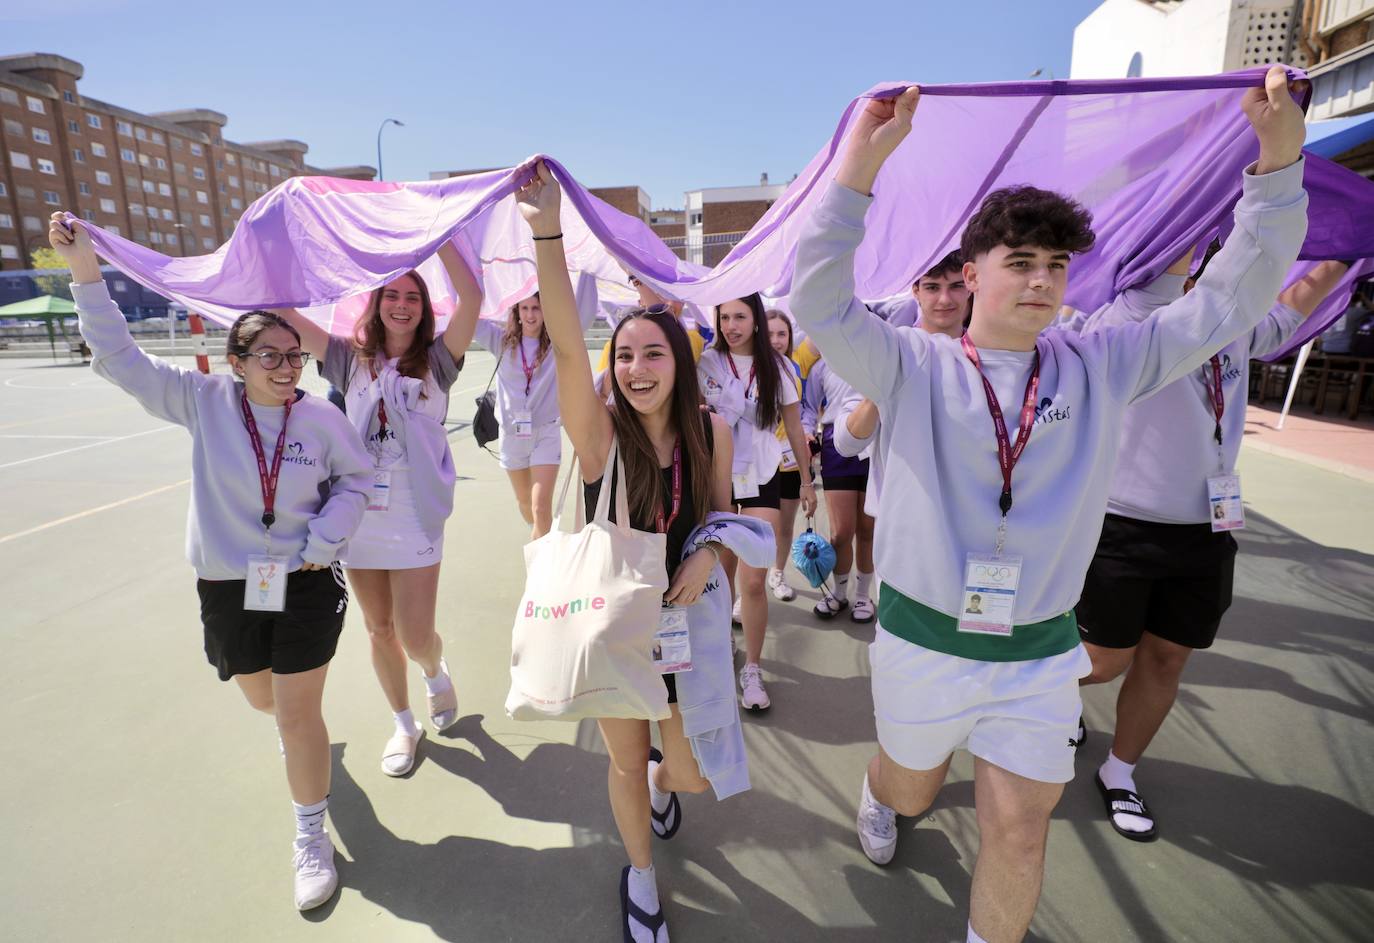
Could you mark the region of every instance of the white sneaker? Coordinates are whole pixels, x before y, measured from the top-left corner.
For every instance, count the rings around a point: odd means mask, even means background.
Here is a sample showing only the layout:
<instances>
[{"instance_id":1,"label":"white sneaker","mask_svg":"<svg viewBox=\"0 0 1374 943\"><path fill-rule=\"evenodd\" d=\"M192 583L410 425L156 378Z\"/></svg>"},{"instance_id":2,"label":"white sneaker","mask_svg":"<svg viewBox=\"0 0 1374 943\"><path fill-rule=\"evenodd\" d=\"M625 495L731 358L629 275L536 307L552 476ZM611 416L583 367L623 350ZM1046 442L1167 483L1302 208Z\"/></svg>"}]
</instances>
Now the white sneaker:
<instances>
[{"instance_id":1,"label":"white sneaker","mask_svg":"<svg viewBox=\"0 0 1374 943\"><path fill-rule=\"evenodd\" d=\"M737 626L742 625L742 597L737 596L734 602L731 615L732 623Z\"/></svg>"},{"instance_id":2,"label":"white sneaker","mask_svg":"<svg viewBox=\"0 0 1374 943\"><path fill-rule=\"evenodd\" d=\"M294 893L296 906L301 912L321 906L333 896L338 884L338 877L334 859L334 847L327 833L322 831L319 835L296 839L293 865L295 870Z\"/></svg>"},{"instance_id":3,"label":"white sneaker","mask_svg":"<svg viewBox=\"0 0 1374 943\"><path fill-rule=\"evenodd\" d=\"M861 847L868 858L875 864L886 865L893 859L897 840L896 817L895 811L874 799L869 788L868 776L865 774L856 821L856 830Z\"/></svg>"},{"instance_id":4,"label":"white sneaker","mask_svg":"<svg viewBox=\"0 0 1374 943\"><path fill-rule=\"evenodd\" d=\"M746 663L740 671L739 676L739 681L741 689L741 704L745 709L759 711L768 709L771 703L761 679L761 669L757 663Z\"/></svg>"},{"instance_id":5,"label":"white sneaker","mask_svg":"<svg viewBox=\"0 0 1374 943\"><path fill-rule=\"evenodd\" d=\"M768 584L774 597L780 601L790 601L796 597L796 591L786 582L782 571L777 569L770 569L768 577Z\"/></svg>"}]
</instances>

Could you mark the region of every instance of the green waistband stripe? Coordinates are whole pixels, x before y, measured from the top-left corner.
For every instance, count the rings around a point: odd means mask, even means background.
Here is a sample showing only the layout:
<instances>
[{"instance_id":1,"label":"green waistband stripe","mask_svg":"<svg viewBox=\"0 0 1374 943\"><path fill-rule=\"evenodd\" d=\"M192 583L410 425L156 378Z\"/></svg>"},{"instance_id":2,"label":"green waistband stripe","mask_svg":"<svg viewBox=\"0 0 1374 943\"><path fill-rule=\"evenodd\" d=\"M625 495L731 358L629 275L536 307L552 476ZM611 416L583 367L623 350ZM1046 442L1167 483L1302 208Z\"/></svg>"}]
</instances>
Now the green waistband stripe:
<instances>
[{"instance_id":1,"label":"green waistband stripe","mask_svg":"<svg viewBox=\"0 0 1374 943\"><path fill-rule=\"evenodd\" d=\"M1050 657L1072 650L1081 642L1074 611L1036 623L1015 626L1010 637L962 632L958 631L958 620L906 596L887 583L880 588L878 619L883 629L911 643L946 654L978 661L999 662L1024 661Z\"/></svg>"}]
</instances>

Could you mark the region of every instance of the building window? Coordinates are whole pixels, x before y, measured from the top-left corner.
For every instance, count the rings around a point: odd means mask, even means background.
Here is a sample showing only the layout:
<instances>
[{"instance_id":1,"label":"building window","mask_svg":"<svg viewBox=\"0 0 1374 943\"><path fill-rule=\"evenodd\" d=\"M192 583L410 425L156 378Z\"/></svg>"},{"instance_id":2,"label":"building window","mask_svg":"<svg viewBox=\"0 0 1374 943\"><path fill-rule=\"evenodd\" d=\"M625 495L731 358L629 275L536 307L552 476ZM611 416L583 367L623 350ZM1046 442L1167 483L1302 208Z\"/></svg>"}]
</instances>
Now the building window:
<instances>
[{"instance_id":1,"label":"building window","mask_svg":"<svg viewBox=\"0 0 1374 943\"><path fill-rule=\"evenodd\" d=\"M101 199L99 204L102 211L111 214L116 212L116 205L114 201L110 199Z\"/></svg>"},{"instance_id":2,"label":"building window","mask_svg":"<svg viewBox=\"0 0 1374 943\"><path fill-rule=\"evenodd\" d=\"M51 145L51 135L47 130L39 128L32 128L32 137L35 142L47 145Z\"/></svg>"},{"instance_id":3,"label":"building window","mask_svg":"<svg viewBox=\"0 0 1374 943\"><path fill-rule=\"evenodd\" d=\"M204 169L200 167L196 167L192 169L192 176L198 180L206 180L206 174Z\"/></svg>"},{"instance_id":4,"label":"building window","mask_svg":"<svg viewBox=\"0 0 1374 943\"><path fill-rule=\"evenodd\" d=\"M13 229L14 225L12 216L5 214L0 214L0 228Z\"/></svg>"},{"instance_id":5,"label":"building window","mask_svg":"<svg viewBox=\"0 0 1374 943\"><path fill-rule=\"evenodd\" d=\"M154 182L150 180L142 180L142 188L144 192L151 193L155 192L156 188Z\"/></svg>"},{"instance_id":6,"label":"building window","mask_svg":"<svg viewBox=\"0 0 1374 943\"><path fill-rule=\"evenodd\" d=\"M29 155L21 152L11 151L10 156L11 165L20 169L31 169L32 165Z\"/></svg>"},{"instance_id":7,"label":"building window","mask_svg":"<svg viewBox=\"0 0 1374 943\"><path fill-rule=\"evenodd\" d=\"M68 119L67 122L69 133L76 134L80 134L81 132L80 124L76 120Z\"/></svg>"},{"instance_id":8,"label":"building window","mask_svg":"<svg viewBox=\"0 0 1374 943\"><path fill-rule=\"evenodd\" d=\"M200 225L207 228L211 226L211 217L207 214L200 214L199 219Z\"/></svg>"},{"instance_id":9,"label":"building window","mask_svg":"<svg viewBox=\"0 0 1374 943\"><path fill-rule=\"evenodd\" d=\"M89 221L95 221L95 211L88 209L82 211L83 218Z\"/></svg>"},{"instance_id":10,"label":"building window","mask_svg":"<svg viewBox=\"0 0 1374 943\"><path fill-rule=\"evenodd\" d=\"M130 212L135 215L142 215L144 207L141 203L131 203L129 205Z\"/></svg>"},{"instance_id":11,"label":"building window","mask_svg":"<svg viewBox=\"0 0 1374 943\"><path fill-rule=\"evenodd\" d=\"M190 145L190 151L193 156L201 156L203 153L203 147L199 143L193 142Z\"/></svg>"},{"instance_id":12,"label":"building window","mask_svg":"<svg viewBox=\"0 0 1374 943\"><path fill-rule=\"evenodd\" d=\"M170 185L165 183L158 184L158 190L161 195L169 197L173 194Z\"/></svg>"},{"instance_id":13,"label":"building window","mask_svg":"<svg viewBox=\"0 0 1374 943\"><path fill-rule=\"evenodd\" d=\"M114 224L111 224L104 227L107 232L117 236L121 235L121 230L119 226Z\"/></svg>"},{"instance_id":14,"label":"building window","mask_svg":"<svg viewBox=\"0 0 1374 943\"><path fill-rule=\"evenodd\" d=\"M224 169L224 161L221 159L216 159L216 167L219 171Z\"/></svg>"},{"instance_id":15,"label":"building window","mask_svg":"<svg viewBox=\"0 0 1374 943\"><path fill-rule=\"evenodd\" d=\"M161 145L165 143L164 136L159 132L154 131L152 134L152 139L155 144Z\"/></svg>"},{"instance_id":16,"label":"building window","mask_svg":"<svg viewBox=\"0 0 1374 943\"><path fill-rule=\"evenodd\" d=\"M179 150L183 149L184 145L182 139L174 136L171 140L171 144L174 150Z\"/></svg>"},{"instance_id":17,"label":"building window","mask_svg":"<svg viewBox=\"0 0 1374 943\"><path fill-rule=\"evenodd\" d=\"M146 208L146 216L155 220L158 218L158 209L151 205Z\"/></svg>"},{"instance_id":18,"label":"building window","mask_svg":"<svg viewBox=\"0 0 1374 943\"><path fill-rule=\"evenodd\" d=\"M0 197L6 196L8 193L6 184L2 181L0 181Z\"/></svg>"},{"instance_id":19,"label":"building window","mask_svg":"<svg viewBox=\"0 0 1374 943\"><path fill-rule=\"evenodd\" d=\"M237 210L242 207L242 201L237 197L233 197L230 202L233 209Z\"/></svg>"},{"instance_id":20,"label":"building window","mask_svg":"<svg viewBox=\"0 0 1374 943\"><path fill-rule=\"evenodd\" d=\"M281 172L280 168L276 165L270 165L269 169L270 171L270 175L274 178L278 178L281 176Z\"/></svg>"},{"instance_id":21,"label":"building window","mask_svg":"<svg viewBox=\"0 0 1374 943\"><path fill-rule=\"evenodd\" d=\"M177 195L182 199L190 199L190 192L188 188L184 186L177 186Z\"/></svg>"},{"instance_id":22,"label":"building window","mask_svg":"<svg viewBox=\"0 0 1374 943\"><path fill-rule=\"evenodd\" d=\"M174 214L172 210L164 207L161 211L162 218L167 221L174 221Z\"/></svg>"},{"instance_id":23,"label":"building window","mask_svg":"<svg viewBox=\"0 0 1374 943\"><path fill-rule=\"evenodd\" d=\"M96 142L91 145L91 151L94 156L103 158L107 156L107 150L103 144Z\"/></svg>"},{"instance_id":24,"label":"building window","mask_svg":"<svg viewBox=\"0 0 1374 943\"><path fill-rule=\"evenodd\" d=\"M236 156L232 153L228 153L225 157L225 161L230 165L236 165Z\"/></svg>"},{"instance_id":25,"label":"building window","mask_svg":"<svg viewBox=\"0 0 1374 943\"><path fill-rule=\"evenodd\" d=\"M41 220L35 216L25 216L23 219L23 228L27 231L42 231L43 227Z\"/></svg>"},{"instance_id":26,"label":"building window","mask_svg":"<svg viewBox=\"0 0 1374 943\"><path fill-rule=\"evenodd\" d=\"M214 246L214 240L209 237L202 237L202 245L205 250L213 250Z\"/></svg>"},{"instance_id":27,"label":"building window","mask_svg":"<svg viewBox=\"0 0 1374 943\"><path fill-rule=\"evenodd\" d=\"M239 178L231 174L228 178L229 185L238 188L240 184L239 183Z\"/></svg>"},{"instance_id":28,"label":"building window","mask_svg":"<svg viewBox=\"0 0 1374 943\"><path fill-rule=\"evenodd\" d=\"M126 121L116 119L116 129L118 134L132 137L133 131L132 125Z\"/></svg>"},{"instance_id":29,"label":"building window","mask_svg":"<svg viewBox=\"0 0 1374 943\"><path fill-rule=\"evenodd\" d=\"M95 177L98 184L105 185L107 186L112 184L112 178L109 172L103 171L96 171Z\"/></svg>"},{"instance_id":30,"label":"building window","mask_svg":"<svg viewBox=\"0 0 1374 943\"><path fill-rule=\"evenodd\" d=\"M73 157L75 162L80 163L85 163L85 155L83 150L79 148L75 148L73 151Z\"/></svg>"},{"instance_id":31,"label":"building window","mask_svg":"<svg viewBox=\"0 0 1374 943\"><path fill-rule=\"evenodd\" d=\"M103 125L101 116L94 114L87 114L86 119L87 125L95 129L101 129Z\"/></svg>"},{"instance_id":32,"label":"building window","mask_svg":"<svg viewBox=\"0 0 1374 943\"><path fill-rule=\"evenodd\" d=\"M44 174L55 175L56 171L54 162L48 159L38 158L37 163L39 172Z\"/></svg>"},{"instance_id":33,"label":"building window","mask_svg":"<svg viewBox=\"0 0 1374 943\"><path fill-rule=\"evenodd\" d=\"M63 91L63 100L68 103L75 103L75 97L71 91Z\"/></svg>"},{"instance_id":34,"label":"building window","mask_svg":"<svg viewBox=\"0 0 1374 943\"><path fill-rule=\"evenodd\" d=\"M128 162L136 162L137 158L133 150L128 148L121 148L120 151L121 159Z\"/></svg>"},{"instance_id":35,"label":"building window","mask_svg":"<svg viewBox=\"0 0 1374 943\"><path fill-rule=\"evenodd\" d=\"M162 233L155 231L149 233L149 239L154 244L162 244L163 240Z\"/></svg>"},{"instance_id":36,"label":"building window","mask_svg":"<svg viewBox=\"0 0 1374 943\"><path fill-rule=\"evenodd\" d=\"M27 96L27 106L29 111L38 114L46 114L45 106L43 100L31 96Z\"/></svg>"},{"instance_id":37,"label":"building window","mask_svg":"<svg viewBox=\"0 0 1374 943\"><path fill-rule=\"evenodd\" d=\"M183 210L180 214L180 221L185 227L189 228L193 220L192 213Z\"/></svg>"},{"instance_id":38,"label":"building window","mask_svg":"<svg viewBox=\"0 0 1374 943\"><path fill-rule=\"evenodd\" d=\"M12 245L0 245L0 259L17 260L19 257L18 248Z\"/></svg>"},{"instance_id":39,"label":"building window","mask_svg":"<svg viewBox=\"0 0 1374 943\"><path fill-rule=\"evenodd\" d=\"M167 163L164 158L159 157L155 159L156 168L160 170L167 170Z\"/></svg>"},{"instance_id":40,"label":"building window","mask_svg":"<svg viewBox=\"0 0 1374 943\"><path fill-rule=\"evenodd\" d=\"M20 199L27 199L29 200L36 199L36 194L34 188L27 186L21 185L16 188L16 193Z\"/></svg>"},{"instance_id":41,"label":"building window","mask_svg":"<svg viewBox=\"0 0 1374 943\"><path fill-rule=\"evenodd\" d=\"M141 153L138 156L138 163L145 167L150 166L151 162L149 155Z\"/></svg>"},{"instance_id":42,"label":"building window","mask_svg":"<svg viewBox=\"0 0 1374 943\"><path fill-rule=\"evenodd\" d=\"M225 183L221 182L218 185L218 191L222 194L226 194L227 190Z\"/></svg>"},{"instance_id":43,"label":"building window","mask_svg":"<svg viewBox=\"0 0 1374 943\"><path fill-rule=\"evenodd\" d=\"M147 141L147 134L144 128L140 127L136 127L134 135L138 141Z\"/></svg>"},{"instance_id":44,"label":"building window","mask_svg":"<svg viewBox=\"0 0 1374 943\"><path fill-rule=\"evenodd\" d=\"M209 201L207 192L199 189L196 193L197 202L201 204L208 204Z\"/></svg>"},{"instance_id":45,"label":"building window","mask_svg":"<svg viewBox=\"0 0 1374 943\"><path fill-rule=\"evenodd\" d=\"M0 102L16 105L20 102L17 93L11 89L6 87L0 87Z\"/></svg>"},{"instance_id":46,"label":"building window","mask_svg":"<svg viewBox=\"0 0 1374 943\"><path fill-rule=\"evenodd\" d=\"M78 183L79 193L83 195L91 195L91 189L89 183L82 181Z\"/></svg>"},{"instance_id":47,"label":"building window","mask_svg":"<svg viewBox=\"0 0 1374 943\"><path fill-rule=\"evenodd\" d=\"M168 234L166 238L167 243L174 246L178 245L179 241L178 236L174 234Z\"/></svg>"},{"instance_id":48,"label":"building window","mask_svg":"<svg viewBox=\"0 0 1374 943\"><path fill-rule=\"evenodd\" d=\"M44 202L50 205L59 206L61 205L61 198L58 192L54 191L44 191Z\"/></svg>"},{"instance_id":49,"label":"building window","mask_svg":"<svg viewBox=\"0 0 1374 943\"><path fill-rule=\"evenodd\" d=\"M181 162L174 162L174 172L179 175L184 175L186 172L186 165Z\"/></svg>"},{"instance_id":50,"label":"building window","mask_svg":"<svg viewBox=\"0 0 1374 943\"><path fill-rule=\"evenodd\" d=\"M139 189L139 181L136 177L128 176L124 178L126 189L137 190Z\"/></svg>"},{"instance_id":51,"label":"building window","mask_svg":"<svg viewBox=\"0 0 1374 943\"><path fill-rule=\"evenodd\" d=\"M11 119L4 119L4 128L7 133L22 137L24 136L24 126L21 122Z\"/></svg>"}]
</instances>

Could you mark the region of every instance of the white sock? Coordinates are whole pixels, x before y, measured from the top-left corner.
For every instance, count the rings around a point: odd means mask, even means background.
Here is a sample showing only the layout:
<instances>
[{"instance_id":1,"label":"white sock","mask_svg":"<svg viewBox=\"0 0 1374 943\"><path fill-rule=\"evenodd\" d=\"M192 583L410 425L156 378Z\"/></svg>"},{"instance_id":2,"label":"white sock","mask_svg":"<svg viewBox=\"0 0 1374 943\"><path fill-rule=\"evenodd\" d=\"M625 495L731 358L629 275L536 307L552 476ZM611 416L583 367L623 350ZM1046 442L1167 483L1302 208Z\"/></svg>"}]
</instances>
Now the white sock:
<instances>
[{"instance_id":1,"label":"white sock","mask_svg":"<svg viewBox=\"0 0 1374 943\"><path fill-rule=\"evenodd\" d=\"M631 866L629 871L628 882L629 898L647 914L652 915L658 912L660 908L654 868L651 864L647 869L641 870ZM653 935L648 933L636 922L632 921L631 925L634 931L632 935L637 942L642 940L646 943L654 943Z\"/></svg>"},{"instance_id":2,"label":"white sock","mask_svg":"<svg viewBox=\"0 0 1374 943\"><path fill-rule=\"evenodd\" d=\"M856 586L856 598L861 599L871 599L870 594L870 590L873 578L873 573L867 573L861 571L857 571Z\"/></svg>"},{"instance_id":3,"label":"white sock","mask_svg":"<svg viewBox=\"0 0 1374 943\"><path fill-rule=\"evenodd\" d=\"M437 694L445 691L453 686L445 660L441 658L440 667L436 676L432 677L421 674L429 694Z\"/></svg>"},{"instance_id":4,"label":"white sock","mask_svg":"<svg viewBox=\"0 0 1374 943\"><path fill-rule=\"evenodd\" d=\"M297 839L308 839L323 833L324 829L324 823L328 802L328 796L314 804L304 805L292 802L296 819Z\"/></svg>"},{"instance_id":5,"label":"white sock","mask_svg":"<svg viewBox=\"0 0 1374 943\"><path fill-rule=\"evenodd\" d=\"M647 777L651 804L654 811L662 815L667 809L671 800L671 793L659 791L655 781L655 771L661 766L658 762L651 760L648 764L648 773Z\"/></svg>"},{"instance_id":6,"label":"white sock","mask_svg":"<svg viewBox=\"0 0 1374 943\"><path fill-rule=\"evenodd\" d=\"M966 943L987 943L987 941L976 932L970 923L968 926Z\"/></svg>"},{"instance_id":7,"label":"white sock","mask_svg":"<svg viewBox=\"0 0 1374 943\"><path fill-rule=\"evenodd\" d=\"M408 708L394 714L396 729L398 733L410 737L414 737L418 735L419 727L413 716L412 710Z\"/></svg>"},{"instance_id":8,"label":"white sock","mask_svg":"<svg viewBox=\"0 0 1374 943\"><path fill-rule=\"evenodd\" d=\"M1122 789L1137 792L1133 777L1135 764L1129 764L1119 759L1112 751L1099 769L1099 775L1107 789ZM1119 826L1130 831L1147 832L1154 825L1149 819L1123 812L1116 812L1111 815Z\"/></svg>"},{"instance_id":9,"label":"white sock","mask_svg":"<svg viewBox=\"0 0 1374 943\"><path fill-rule=\"evenodd\" d=\"M834 580L835 586L832 596L839 601L843 601L847 600L847 586L849 578L849 573L842 575L836 575Z\"/></svg>"}]
</instances>

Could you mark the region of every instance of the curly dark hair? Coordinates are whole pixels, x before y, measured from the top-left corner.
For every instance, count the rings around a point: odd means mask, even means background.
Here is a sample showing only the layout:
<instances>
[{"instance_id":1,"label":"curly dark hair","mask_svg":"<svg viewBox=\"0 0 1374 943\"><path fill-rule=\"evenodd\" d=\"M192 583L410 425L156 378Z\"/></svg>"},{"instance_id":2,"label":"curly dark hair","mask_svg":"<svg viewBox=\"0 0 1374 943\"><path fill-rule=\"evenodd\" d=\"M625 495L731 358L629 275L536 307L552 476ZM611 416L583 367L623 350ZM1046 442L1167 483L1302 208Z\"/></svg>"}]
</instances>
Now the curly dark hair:
<instances>
[{"instance_id":1,"label":"curly dark hair","mask_svg":"<svg viewBox=\"0 0 1374 943\"><path fill-rule=\"evenodd\" d=\"M918 284L923 278L937 278L943 276L962 273L963 257L960 250L954 250L949 253L928 270L917 278L913 284Z\"/></svg>"},{"instance_id":2,"label":"curly dark hair","mask_svg":"<svg viewBox=\"0 0 1374 943\"><path fill-rule=\"evenodd\" d=\"M1091 249L1095 242L1091 213L1076 202L1056 193L1026 185L1005 188L990 192L967 225L961 237L960 253L964 260L972 260L999 245L1015 248L1028 245L1056 251L1082 253Z\"/></svg>"}]
</instances>

